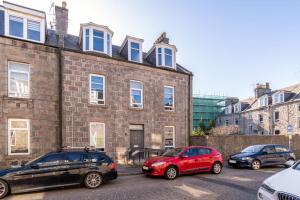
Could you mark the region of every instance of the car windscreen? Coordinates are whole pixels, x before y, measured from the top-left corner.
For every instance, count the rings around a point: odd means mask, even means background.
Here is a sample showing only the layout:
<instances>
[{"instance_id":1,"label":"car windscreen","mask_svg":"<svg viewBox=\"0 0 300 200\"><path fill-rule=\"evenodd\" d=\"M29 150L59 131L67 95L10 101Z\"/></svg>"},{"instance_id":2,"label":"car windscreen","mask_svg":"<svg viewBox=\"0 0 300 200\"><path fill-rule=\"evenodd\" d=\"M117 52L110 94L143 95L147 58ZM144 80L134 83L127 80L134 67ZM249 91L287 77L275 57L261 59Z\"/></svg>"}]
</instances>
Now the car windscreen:
<instances>
[{"instance_id":1,"label":"car windscreen","mask_svg":"<svg viewBox=\"0 0 300 200\"><path fill-rule=\"evenodd\" d=\"M184 149L182 148L177 148L175 149L170 149L166 151L166 152L162 154L162 156L169 157L174 157L178 156L181 152L183 152Z\"/></svg>"},{"instance_id":2,"label":"car windscreen","mask_svg":"<svg viewBox=\"0 0 300 200\"><path fill-rule=\"evenodd\" d=\"M34 163L38 160L44 156L45 155L42 155L38 157L33 159L33 160L27 162L25 165L30 165Z\"/></svg>"},{"instance_id":3,"label":"car windscreen","mask_svg":"<svg viewBox=\"0 0 300 200\"><path fill-rule=\"evenodd\" d=\"M246 148L241 151L243 153L257 153L261 151L264 147L264 145L253 145L255 146L250 146Z\"/></svg>"},{"instance_id":4,"label":"car windscreen","mask_svg":"<svg viewBox=\"0 0 300 200\"><path fill-rule=\"evenodd\" d=\"M300 171L300 161L292 168L299 171Z\"/></svg>"}]
</instances>

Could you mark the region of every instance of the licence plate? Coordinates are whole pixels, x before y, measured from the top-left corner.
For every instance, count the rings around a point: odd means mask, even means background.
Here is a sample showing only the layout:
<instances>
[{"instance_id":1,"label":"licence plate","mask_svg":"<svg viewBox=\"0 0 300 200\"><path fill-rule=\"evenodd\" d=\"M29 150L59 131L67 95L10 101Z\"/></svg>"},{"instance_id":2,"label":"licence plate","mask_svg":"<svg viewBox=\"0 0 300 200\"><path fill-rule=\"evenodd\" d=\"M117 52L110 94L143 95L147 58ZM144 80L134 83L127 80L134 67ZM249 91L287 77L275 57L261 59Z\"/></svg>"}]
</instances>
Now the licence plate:
<instances>
[{"instance_id":1,"label":"licence plate","mask_svg":"<svg viewBox=\"0 0 300 200\"><path fill-rule=\"evenodd\" d=\"M144 171L145 170L148 170L149 168L145 166L143 166Z\"/></svg>"},{"instance_id":2,"label":"licence plate","mask_svg":"<svg viewBox=\"0 0 300 200\"><path fill-rule=\"evenodd\" d=\"M229 160L229 163L236 164L238 162L234 160Z\"/></svg>"}]
</instances>

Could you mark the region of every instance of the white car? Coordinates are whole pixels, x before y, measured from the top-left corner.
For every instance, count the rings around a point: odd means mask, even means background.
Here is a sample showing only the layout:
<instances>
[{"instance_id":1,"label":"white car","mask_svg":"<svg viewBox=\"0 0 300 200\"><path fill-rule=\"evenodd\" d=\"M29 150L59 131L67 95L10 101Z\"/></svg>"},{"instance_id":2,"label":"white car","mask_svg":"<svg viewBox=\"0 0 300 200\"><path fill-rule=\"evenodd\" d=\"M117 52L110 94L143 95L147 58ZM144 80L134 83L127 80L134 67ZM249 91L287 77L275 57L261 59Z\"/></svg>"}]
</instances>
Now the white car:
<instances>
[{"instance_id":1,"label":"white car","mask_svg":"<svg viewBox=\"0 0 300 200\"><path fill-rule=\"evenodd\" d=\"M299 183L300 177L300 160L296 163L292 161L289 161L289 162L285 164L291 166L291 167L276 174L272 176L265 180L259 189L257 196L258 200L300 200L300 187Z\"/></svg>"}]
</instances>

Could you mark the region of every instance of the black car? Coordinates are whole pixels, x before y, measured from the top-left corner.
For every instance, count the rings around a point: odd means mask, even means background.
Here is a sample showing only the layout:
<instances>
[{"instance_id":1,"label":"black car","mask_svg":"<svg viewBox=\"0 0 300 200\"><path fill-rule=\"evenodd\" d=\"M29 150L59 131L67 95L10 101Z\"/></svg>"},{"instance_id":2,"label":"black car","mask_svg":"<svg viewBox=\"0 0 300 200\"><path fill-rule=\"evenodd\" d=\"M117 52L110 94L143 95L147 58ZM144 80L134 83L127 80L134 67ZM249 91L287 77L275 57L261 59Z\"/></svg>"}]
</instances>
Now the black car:
<instances>
[{"instance_id":1,"label":"black car","mask_svg":"<svg viewBox=\"0 0 300 200\"><path fill-rule=\"evenodd\" d=\"M116 179L117 177L116 165L111 158L104 153L92 150L62 150L64 151L53 152L39 157L20 167L3 170L0 171L0 198L4 197L9 193L19 193L35 191L56 188L60 187L80 185L82 184L86 187L91 189L99 187L104 181L109 180Z\"/></svg>"},{"instance_id":2,"label":"black car","mask_svg":"<svg viewBox=\"0 0 300 200\"><path fill-rule=\"evenodd\" d=\"M265 166L284 165L287 161L296 159L295 155L292 150L291 151L288 147L281 145L254 145L246 148L239 153L231 155L228 160L228 165L234 167L247 167L256 170L260 169L263 166Z\"/></svg>"}]
</instances>

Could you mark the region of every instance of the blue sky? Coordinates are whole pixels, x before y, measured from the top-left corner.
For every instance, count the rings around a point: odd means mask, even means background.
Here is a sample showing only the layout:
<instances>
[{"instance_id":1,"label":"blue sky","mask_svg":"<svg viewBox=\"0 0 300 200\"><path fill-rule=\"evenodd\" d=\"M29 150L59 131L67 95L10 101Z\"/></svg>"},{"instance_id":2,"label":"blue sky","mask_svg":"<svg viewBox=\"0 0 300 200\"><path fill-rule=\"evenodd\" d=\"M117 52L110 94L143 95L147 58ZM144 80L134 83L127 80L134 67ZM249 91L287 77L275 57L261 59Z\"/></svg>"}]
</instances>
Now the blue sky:
<instances>
[{"instance_id":1,"label":"blue sky","mask_svg":"<svg viewBox=\"0 0 300 200\"><path fill-rule=\"evenodd\" d=\"M222 94L244 98L252 96L254 87L257 82L270 82L271 88L275 89L298 83L300 79L300 1L296 0L175 0L89 0L82 1L77 0L66 0L69 11L69 33L79 35L79 23L93 22L108 26L114 31L113 44L120 45L127 34L145 39L143 51L148 51L161 32L166 31L171 43L178 47L177 62L194 72L193 93L212 94ZM62 1L52 0L8 0L11 2L46 11L50 15L49 10L52 1L59 5ZM48 21L53 17L47 15Z\"/></svg>"}]
</instances>

